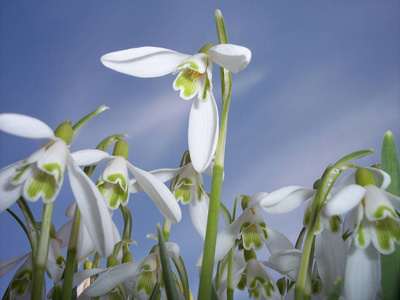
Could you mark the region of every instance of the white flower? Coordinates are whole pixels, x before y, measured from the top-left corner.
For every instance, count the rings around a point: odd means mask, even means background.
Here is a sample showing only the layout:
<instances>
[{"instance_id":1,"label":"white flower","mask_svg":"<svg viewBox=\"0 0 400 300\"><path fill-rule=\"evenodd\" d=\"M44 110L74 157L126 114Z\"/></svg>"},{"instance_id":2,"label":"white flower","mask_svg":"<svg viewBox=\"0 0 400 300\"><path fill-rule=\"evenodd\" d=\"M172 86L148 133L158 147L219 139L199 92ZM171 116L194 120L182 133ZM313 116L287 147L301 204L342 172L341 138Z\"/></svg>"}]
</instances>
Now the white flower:
<instances>
[{"instance_id":1,"label":"white flower","mask_svg":"<svg viewBox=\"0 0 400 300\"><path fill-rule=\"evenodd\" d=\"M0 203L0 212L4 211L22 196L29 201L36 201L41 197L44 203L49 203L55 200L62 186L64 170L68 170L70 184L78 206L82 214L82 219L89 233L99 252L103 256L108 256L113 250L113 231L112 220L102 197L96 186L80 168L74 159L78 159L86 165L96 164L104 158L104 151L94 150L83 150L76 154L71 154L65 141L55 136L51 128L41 121L28 116L16 114L0 114L0 130L19 136L34 139L47 139L48 141L28 158L0 170L0 192L2 196Z\"/></svg>"},{"instance_id":2,"label":"white flower","mask_svg":"<svg viewBox=\"0 0 400 300\"><path fill-rule=\"evenodd\" d=\"M194 168L200 173L204 171L210 163L216 149L219 121L218 111L212 91L212 61L229 70L236 73L246 67L251 58L251 51L245 47L229 44L220 44L210 48L203 53L198 53L192 56L164 48L154 47L142 47L113 52L102 56L101 61L108 68L133 76L146 78L163 76L172 73L179 73L173 84L173 88L180 91L180 96L184 99L190 99L197 95L190 112L188 142Z\"/></svg>"},{"instance_id":3,"label":"white flower","mask_svg":"<svg viewBox=\"0 0 400 300\"><path fill-rule=\"evenodd\" d=\"M362 168L349 174L343 180L338 188L337 192L327 203L324 208L323 213L329 217L349 212L346 218L354 219L353 237L356 246L364 249L368 247L371 242L380 253L389 254L393 252L395 248L394 243L400 243L400 218L396 211L400 211L400 198L385 191L390 183L390 176L386 173L375 168ZM361 182L366 175L368 177L366 184Z\"/></svg>"},{"instance_id":4,"label":"white flower","mask_svg":"<svg viewBox=\"0 0 400 300\"><path fill-rule=\"evenodd\" d=\"M182 172L176 177L173 192L176 199L184 204L189 204L190 215L194 226L203 239L205 239L209 202L208 194L204 190L204 185L202 175L195 170L191 162L182 167L183 168ZM203 172L211 176L212 176L213 170L213 163L208 166L208 168Z\"/></svg>"}]
</instances>

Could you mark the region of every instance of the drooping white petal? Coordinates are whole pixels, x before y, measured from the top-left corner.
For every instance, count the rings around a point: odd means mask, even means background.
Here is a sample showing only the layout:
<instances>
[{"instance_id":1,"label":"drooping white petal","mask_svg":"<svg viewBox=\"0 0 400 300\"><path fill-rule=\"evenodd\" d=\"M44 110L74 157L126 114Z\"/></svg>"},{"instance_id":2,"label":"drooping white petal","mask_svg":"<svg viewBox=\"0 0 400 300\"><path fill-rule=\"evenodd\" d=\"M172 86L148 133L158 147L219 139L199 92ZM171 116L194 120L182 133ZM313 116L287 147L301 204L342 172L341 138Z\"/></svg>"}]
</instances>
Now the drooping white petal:
<instances>
[{"instance_id":1,"label":"drooping white petal","mask_svg":"<svg viewBox=\"0 0 400 300\"><path fill-rule=\"evenodd\" d=\"M0 262L0 278L1 278L7 274L13 269L20 263L29 255L32 253L30 251L29 253L13 258Z\"/></svg>"},{"instance_id":2,"label":"drooping white petal","mask_svg":"<svg viewBox=\"0 0 400 300\"><path fill-rule=\"evenodd\" d=\"M9 113L0 114L0 130L14 135L31 139L46 139L55 140L56 138L54 135L53 131L48 125L41 121L35 118L28 116L19 114Z\"/></svg>"},{"instance_id":3,"label":"drooping white petal","mask_svg":"<svg viewBox=\"0 0 400 300\"><path fill-rule=\"evenodd\" d=\"M196 98L193 102L191 109L189 120L188 139L189 150L193 166L197 172L202 173L210 164L216 149L219 129L219 119L217 106L212 92L208 92L210 98L205 102L201 102Z\"/></svg>"},{"instance_id":4,"label":"drooping white petal","mask_svg":"<svg viewBox=\"0 0 400 300\"><path fill-rule=\"evenodd\" d=\"M289 212L293 210L299 206L313 195L315 191L297 186L289 186L277 190L267 195L260 201L259 205L262 209L268 213L273 214L281 214Z\"/></svg>"},{"instance_id":5,"label":"drooping white petal","mask_svg":"<svg viewBox=\"0 0 400 300\"><path fill-rule=\"evenodd\" d=\"M22 185L11 184L11 180L16 173L17 169L21 167L24 161L22 161L15 163L4 168L0 170L0 192L1 196L0 203L0 213L7 209L14 203L18 200L22 193Z\"/></svg>"},{"instance_id":6,"label":"drooping white petal","mask_svg":"<svg viewBox=\"0 0 400 300\"><path fill-rule=\"evenodd\" d=\"M369 221L374 221L383 219L387 217L390 217L394 219L399 219L398 215L397 215L395 210L391 203L386 197L382 190L378 188L379 187L371 185L366 186L367 192L365 195L365 215Z\"/></svg>"},{"instance_id":7,"label":"drooping white petal","mask_svg":"<svg viewBox=\"0 0 400 300\"><path fill-rule=\"evenodd\" d=\"M163 76L173 72L177 66L190 57L190 55L183 54L172 50L158 47L139 47L110 53L106 54L101 57L101 62L107 67L114 70L128 75L145 78Z\"/></svg>"},{"instance_id":8,"label":"drooping white petal","mask_svg":"<svg viewBox=\"0 0 400 300\"><path fill-rule=\"evenodd\" d=\"M318 267L318 271L326 293L329 295L335 280L339 275L343 280L345 268L346 250L345 244L341 236L336 234L331 233L329 230L325 229L318 235L316 235L315 246L315 254L317 262Z\"/></svg>"},{"instance_id":9,"label":"drooping white petal","mask_svg":"<svg viewBox=\"0 0 400 300\"><path fill-rule=\"evenodd\" d=\"M203 191L201 194L201 198L199 199L196 197L190 201L189 207L191 219L193 224L197 231L203 239L204 240L205 238L207 223L209 203L209 198L207 194Z\"/></svg>"},{"instance_id":10,"label":"drooping white petal","mask_svg":"<svg viewBox=\"0 0 400 300\"><path fill-rule=\"evenodd\" d=\"M175 259L179 259L180 253L180 249L179 245L173 242L166 242L165 245L166 243L167 252L170 257Z\"/></svg>"},{"instance_id":11,"label":"drooping white petal","mask_svg":"<svg viewBox=\"0 0 400 300\"><path fill-rule=\"evenodd\" d=\"M265 265L275 270L284 276L293 281L297 280L299 270L301 261L302 253L300 250L292 248L294 249L274 253L276 254L271 255L268 262L261 262Z\"/></svg>"},{"instance_id":12,"label":"drooping white petal","mask_svg":"<svg viewBox=\"0 0 400 300\"><path fill-rule=\"evenodd\" d=\"M164 182L168 181L182 173L182 172L185 168L185 166L175 169L171 168L171 169L167 168L150 171L150 173L156 177L162 182ZM135 193L143 191L143 189L137 181L136 179L132 179L131 181L130 179L130 191L131 193Z\"/></svg>"},{"instance_id":13,"label":"drooping white petal","mask_svg":"<svg viewBox=\"0 0 400 300\"><path fill-rule=\"evenodd\" d=\"M82 219L87 229L92 240L96 246L99 253L102 257L108 257L111 253L114 246L113 242L114 240L114 236L111 216L103 199L98 189L83 171L74 163L73 159L69 155L68 160L68 171L71 187L77 203L82 215Z\"/></svg>"},{"instance_id":14,"label":"drooping white petal","mask_svg":"<svg viewBox=\"0 0 400 300\"><path fill-rule=\"evenodd\" d=\"M346 299L359 300L365 300L374 299L378 289L379 285L379 252L371 245L365 249L361 249L356 247L353 242L347 257L344 284L344 294Z\"/></svg>"},{"instance_id":15,"label":"drooping white petal","mask_svg":"<svg viewBox=\"0 0 400 300\"><path fill-rule=\"evenodd\" d=\"M84 167L92 165L98 164L106 160L111 158L112 156L107 153L107 152L95 149L85 149L87 150L82 150L71 153L71 155L77 165L81 167Z\"/></svg>"},{"instance_id":16,"label":"drooping white petal","mask_svg":"<svg viewBox=\"0 0 400 300\"><path fill-rule=\"evenodd\" d=\"M142 266L143 258L142 260L129 262L115 266L115 267L110 268L101 276L87 288L82 293L87 296L94 297L105 294L119 284L126 280L130 277L134 276L138 270Z\"/></svg>"},{"instance_id":17,"label":"drooping white petal","mask_svg":"<svg viewBox=\"0 0 400 300\"><path fill-rule=\"evenodd\" d=\"M358 205L364 197L366 190L364 187L358 185L352 184L340 190L328 201L323 210L323 212L326 216L331 217L335 215L340 215L349 211Z\"/></svg>"},{"instance_id":18,"label":"drooping white petal","mask_svg":"<svg viewBox=\"0 0 400 300\"><path fill-rule=\"evenodd\" d=\"M143 189L149 196L153 201L163 215L167 218L173 223L178 223L181 219L181 211L179 206L175 198L167 187L159 180L153 175L149 173L134 166L128 162L128 167L139 183Z\"/></svg>"},{"instance_id":19,"label":"drooping white petal","mask_svg":"<svg viewBox=\"0 0 400 300\"><path fill-rule=\"evenodd\" d=\"M58 140L53 143L47 148L42 157L38 160L37 165L38 168L47 173L53 175L58 185L60 186L62 182L63 174L65 170L66 166L67 156L69 155L69 151L66 143L62 140Z\"/></svg>"},{"instance_id":20,"label":"drooping white petal","mask_svg":"<svg viewBox=\"0 0 400 300\"><path fill-rule=\"evenodd\" d=\"M269 226L268 225L266 229L268 238L264 240L267 247L271 254L274 254L278 252L294 249L293 245L288 238L281 233L274 229Z\"/></svg>"},{"instance_id":21,"label":"drooping white petal","mask_svg":"<svg viewBox=\"0 0 400 300\"><path fill-rule=\"evenodd\" d=\"M251 59L251 52L248 48L241 46L230 44L219 44L209 49L208 54L210 59L222 67L227 69L235 73L239 72L247 66Z\"/></svg>"}]
</instances>

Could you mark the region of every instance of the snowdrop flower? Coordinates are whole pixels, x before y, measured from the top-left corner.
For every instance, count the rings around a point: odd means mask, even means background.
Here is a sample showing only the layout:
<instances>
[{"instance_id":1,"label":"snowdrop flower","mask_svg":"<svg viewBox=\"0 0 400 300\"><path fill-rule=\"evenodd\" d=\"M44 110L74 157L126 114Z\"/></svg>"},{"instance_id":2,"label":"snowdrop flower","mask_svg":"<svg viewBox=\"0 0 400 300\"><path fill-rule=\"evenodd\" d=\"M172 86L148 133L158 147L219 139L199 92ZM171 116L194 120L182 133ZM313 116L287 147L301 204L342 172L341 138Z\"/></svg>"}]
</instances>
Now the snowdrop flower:
<instances>
[{"instance_id":1,"label":"snowdrop flower","mask_svg":"<svg viewBox=\"0 0 400 300\"><path fill-rule=\"evenodd\" d=\"M94 243L102 256L108 256L114 247L109 241L113 241L113 230L112 221L107 208L101 195L96 186L80 168L76 160L82 161L86 165L97 164L103 157L103 151L95 150L84 150L71 154L68 145L74 136L70 124L66 122L60 125L54 133L51 128L38 119L23 115L9 113L0 115L0 130L19 136L34 139L45 139L49 140L28 158L6 167L0 170L0 192L2 196L0 203L0 212L4 211L22 196L29 201L37 201L40 197L46 204L54 201L60 191L64 177L64 172L67 168L72 190L79 208L82 214L82 218Z\"/></svg>"},{"instance_id":2,"label":"snowdrop flower","mask_svg":"<svg viewBox=\"0 0 400 300\"><path fill-rule=\"evenodd\" d=\"M205 239L209 202L208 194L204 190L204 185L202 175L195 170L191 162L190 162L184 166L180 174L178 174L175 180L175 184L173 187L173 193L176 199L184 204L189 204L190 215L194 226L203 239ZM204 171L205 174L212 176L213 170L213 162Z\"/></svg>"},{"instance_id":3,"label":"snowdrop flower","mask_svg":"<svg viewBox=\"0 0 400 300\"><path fill-rule=\"evenodd\" d=\"M126 159L129 152L129 146L125 141L119 140L115 146L113 155L105 154L104 158L110 160L104 169L97 183L98 187L102 194L109 209L114 210L118 208L120 204L126 206L129 200L129 193L135 193L144 190L154 202L162 214L173 223L178 223L181 219L181 210L170 190L154 175L139 168L134 166ZM128 168L136 179L129 179Z\"/></svg>"},{"instance_id":4,"label":"snowdrop flower","mask_svg":"<svg viewBox=\"0 0 400 300\"><path fill-rule=\"evenodd\" d=\"M379 287L379 253L385 254L389 254L393 252L395 248L394 244L400 242L400 218L397 213L400 209L400 198L393 195L385 191L390 183L390 177L387 173L375 168L359 168L344 178L340 186L340 190L332 197L325 206L323 213L328 216L349 212L345 221L354 224L352 236L353 239L347 256L344 279L344 296L349 299L374 299Z\"/></svg>"},{"instance_id":5,"label":"snowdrop flower","mask_svg":"<svg viewBox=\"0 0 400 300\"><path fill-rule=\"evenodd\" d=\"M248 250L252 249L257 250L261 249L264 243L266 245L271 254L284 250L292 249L293 247L292 243L284 235L272 228L266 225L262 217L256 208L261 198L256 195L248 200L247 205L241 215L233 222L218 233L216 244L215 257L215 261L220 261L228 252L235 243L235 239L239 238L243 245L244 249ZM196 266L200 266L202 261L202 253L196 262Z\"/></svg>"},{"instance_id":6,"label":"snowdrop flower","mask_svg":"<svg viewBox=\"0 0 400 300\"><path fill-rule=\"evenodd\" d=\"M192 55L183 54L172 50L156 47L140 47L109 53L101 57L102 63L107 67L119 72L133 76L145 78L163 76L171 73L178 74L173 84L173 88L180 91L180 96L186 100L197 96L192 106L189 121L189 150L191 154L194 168L200 173L204 171L210 163L216 149L219 121L217 106L212 91L212 62L215 62L221 66L235 73L245 68L251 59L251 53L249 49L241 46L229 44L221 44L215 46L207 45L202 48L199 53Z\"/></svg>"}]
</instances>

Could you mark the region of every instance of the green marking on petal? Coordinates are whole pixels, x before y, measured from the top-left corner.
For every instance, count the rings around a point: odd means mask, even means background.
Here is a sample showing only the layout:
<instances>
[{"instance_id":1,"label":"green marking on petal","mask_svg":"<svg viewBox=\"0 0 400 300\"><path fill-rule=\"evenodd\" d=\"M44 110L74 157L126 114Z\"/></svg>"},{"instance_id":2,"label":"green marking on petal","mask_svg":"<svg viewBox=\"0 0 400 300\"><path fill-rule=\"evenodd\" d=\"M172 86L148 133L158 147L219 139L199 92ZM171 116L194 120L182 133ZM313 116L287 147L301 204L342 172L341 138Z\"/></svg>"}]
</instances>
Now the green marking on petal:
<instances>
[{"instance_id":1,"label":"green marking on petal","mask_svg":"<svg viewBox=\"0 0 400 300\"><path fill-rule=\"evenodd\" d=\"M200 200L203 192L204 186L205 185L198 185L197 188L197 200Z\"/></svg>"},{"instance_id":2,"label":"green marking on petal","mask_svg":"<svg viewBox=\"0 0 400 300\"><path fill-rule=\"evenodd\" d=\"M108 205L109 208L114 210L118 208L120 204L124 206L127 205L128 201L128 192L123 190L119 184L116 184L108 182L105 182L98 186L98 188L104 199Z\"/></svg>"},{"instance_id":3,"label":"green marking on petal","mask_svg":"<svg viewBox=\"0 0 400 300\"><path fill-rule=\"evenodd\" d=\"M329 224L332 232L335 233L339 233L341 229L341 226L340 226L342 222L340 217L338 216L334 216L329 220Z\"/></svg>"},{"instance_id":4,"label":"green marking on petal","mask_svg":"<svg viewBox=\"0 0 400 300\"><path fill-rule=\"evenodd\" d=\"M28 187L26 191L27 192L27 196L31 199L36 199L40 193L42 197L44 202L49 201L55 194L58 188L58 185L53 175L40 171L39 171L32 181Z\"/></svg>"},{"instance_id":5,"label":"green marking on petal","mask_svg":"<svg viewBox=\"0 0 400 300\"><path fill-rule=\"evenodd\" d=\"M201 74L196 71L190 69L186 69L181 72L178 75L173 85L176 90L181 90L181 93L184 98L188 98L188 99L192 97L197 93L198 89L198 78L202 76L202 74Z\"/></svg>"},{"instance_id":6,"label":"green marking on petal","mask_svg":"<svg viewBox=\"0 0 400 300\"><path fill-rule=\"evenodd\" d=\"M15 291L18 295L22 295L25 293L26 289L28 286L32 281L32 270L27 269L25 270L24 270L20 273L18 275L13 281L11 284L11 289Z\"/></svg>"},{"instance_id":7,"label":"green marking on petal","mask_svg":"<svg viewBox=\"0 0 400 300\"><path fill-rule=\"evenodd\" d=\"M359 227L355 229L355 237L357 241L359 246L361 247L365 247L366 245L366 241L365 234L364 230L365 230L362 225L364 223L360 223Z\"/></svg>"},{"instance_id":8,"label":"green marking on petal","mask_svg":"<svg viewBox=\"0 0 400 300\"><path fill-rule=\"evenodd\" d=\"M389 212L391 216L395 219L399 219L399 218L395 211L393 211L390 207L383 205L382 205L377 208L378 209L374 212L373 217L376 219L381 219L385 216L384 212L387 211Z\"/></svg>"},{"instance_id":9,"label":"green marking on petal","mask_svg":"<svg viewBox=\"0 0 400 300\"><path fill-rule=\"evenodd\" d=\"M248 250L251 248L253 248L257 250L262 248L263 243L263 239L261 236L263 230L258 226L255 224L253 224L248 227L242 231L243 242L244 248Z\"/></svg>"},{"instance_id":10,"label":"green marking on petal","mask_svg":"<svg viewBox=\"0 0 400 300\"><path fill-rule=\"evenodd\" d=\"M137 291L139 292L143 291L149 297L154 289L156 281L154 277L154 272L142 272L138 277L136 288Z\"/></svg>"},{"instance_id":11,"label":"green marking on petal","mask_svg":"<svg viewBox=\"0 0 400 300\"><path fill-rule=\"evenodd\" d=\"M203 101L207 99L207 91L210 90L211 90L211 86L210 81L207 75L206 79L204 89L202 92L202 96L201 98Z\"/></svg>"},{"instance_id":12,"label":"green marking on petal","mask_svg":"<svg viewBox=\"0 0 400 300\"><path fill-rule=\"evenodd\" d=\"M196 62L191 61L187 61L183 63L178 66L177 69L179 69L183 67L191 69L194 71L198 70L199 68L198 64L194 63Z\"/></svg>"},{"instance_id":13,"label":"green marking on petal","mask_svg":"<svg viewBox=\"0 0 400 300\"><path fill-rule=\"evenodd\" d=\"M177 187L174 191L173 193L175 197L179 202L180 199L182 203L185 204L189 203L191 199L191 190L193 183L193 182L191 179L187 178L182 178L176 186Z\"/></svg>"},{"instance_id":14,"label":"green marking on petal","mask_svg":"<svg viewBox=\"0 0 400 300\"><path fill-rule=\"evenodd\" d=\"M126 190L127 188L127 184L124 176L120 173L114 173L116 174L112 174L107 177L107 181L108 181L115 184L119 183L122 189Z\"/></svg>"},{"instance_id":15,"label":"green marking on petal","mask_svg":"<svg viewBox=\"0 0 400 300\"><path fill-rule=\"evenodd\" d=\"M390 218L385 218L385 219L373 222L376 232L378 242L381 249L377 249L384 253L390 253L394 251L394 240L398 243L400 242L400 224L394 220Z\"/></svg>"},{"instance_id":16,"label":"green marking on petal","mask_svg":"<svg viewBox=\"0 0 400 300\"><path fill-rule=\"evenodd\" d=\"M60 165L57 163L50 163L43 165L43 169L48 172L52 174L55 174L52 172L56 171L58 175L57 177L57 181L60 182L62 179L62 171Z\"/></svg>"},{"instance_id":17,"label":"green marking on petal","mask_svg":"<svg viewBox=\"0 0 400 300\"><path fill-rule=\"evenodd\" d=\"M24 165L20 167L20 168L16 170L16 174L13 176L12 181L16 181L15 182L20 180L20 179L24 173L28 168L31 164L26 164L28 165Z\"/></svg>"}]
</instances>

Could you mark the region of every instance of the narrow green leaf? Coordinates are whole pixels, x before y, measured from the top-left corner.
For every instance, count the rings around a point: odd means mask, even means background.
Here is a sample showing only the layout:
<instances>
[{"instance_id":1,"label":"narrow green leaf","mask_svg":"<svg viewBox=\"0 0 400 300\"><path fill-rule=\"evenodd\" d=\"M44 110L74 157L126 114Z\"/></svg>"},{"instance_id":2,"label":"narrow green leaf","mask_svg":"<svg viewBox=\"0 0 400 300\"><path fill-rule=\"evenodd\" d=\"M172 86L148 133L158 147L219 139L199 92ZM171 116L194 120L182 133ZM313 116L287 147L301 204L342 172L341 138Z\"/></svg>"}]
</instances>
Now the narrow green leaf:
<instances>
[{"instance_id":1,"label":"narrow green leaf","mask_svg":"<svg viewBox=\"0 0 400 300\"><path fill-rule=\"evenodd\" d=\"M186 270L182 257L180 255L179 259L172 258L173 261L178 272L182 285L183 289L183 293L184 297L186 300L190 300L190 294L189 283Z\"/></svg>"},{"instance_id":2,"label":"narrow green leaf","mask_svg":"<svg viewBox=\"0 0 400 300\"><path fill-rule=\"evenodd\" d=\"M158 237L160 257L163 275L167 297L170 300L179 299L178 293L175 281L172 270L170 265L169 258L166 246L164 240L160 225L159 224L157 225Z\"/></svg>"},{"instance_id":3,"label":"narrow green leaf","mask_svg":"<svg viewBox=\"0 0 400 300\"><path fill-rule=\"evenodd\" d=\"M155 300L159 299L160 291L160 283L157 283L155 287L149 300Z\"/></svg>"},{"instance_id":4,"label":"narrow green leaf","mask_svg":"<svg viewBox=\"0 0 400 300\"><path fill-rule=\"evenodd\" d=\"M382 295L384 300L400 299L400 288L399 284L400 278L400 247L397 243L395 252L389 255L385 255L381 254L381 259ZM391 179L391 183L387 190L389 192L397 196L400 196L400 165L397 147L392 132L388 131L384 136L382 148L382 157L381 166L384 171L390 175Z\"/></svg>"}]
</instances>

